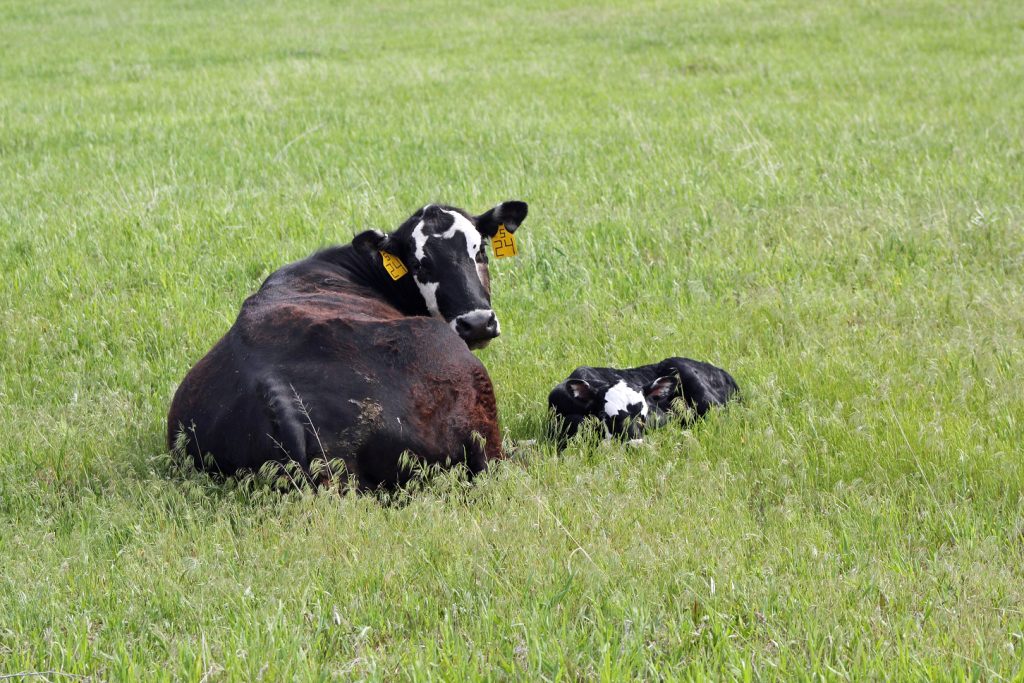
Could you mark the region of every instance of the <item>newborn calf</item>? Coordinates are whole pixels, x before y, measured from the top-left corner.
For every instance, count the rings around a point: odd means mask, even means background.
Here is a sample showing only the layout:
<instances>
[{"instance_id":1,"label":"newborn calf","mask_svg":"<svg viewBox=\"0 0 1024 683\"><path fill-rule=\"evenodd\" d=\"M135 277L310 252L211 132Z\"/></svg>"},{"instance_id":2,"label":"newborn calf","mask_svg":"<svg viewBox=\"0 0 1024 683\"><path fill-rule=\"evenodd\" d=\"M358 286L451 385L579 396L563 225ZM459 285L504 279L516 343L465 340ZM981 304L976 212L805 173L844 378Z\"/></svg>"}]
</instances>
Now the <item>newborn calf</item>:
<instances>
[{"instance_id":1,"label":"newborn calf","mask_svg":"<svg viewBox=\"0 0 1024 683\"><path fill-rule=\"evenodd\" d=\"M561 448L579 429L580 425L591 415L600 419L607 437L640 438L647 427L658 427L666 422L676 400L681 398L685 409L683 416L686 421L702 416L714 405L722 405L739 390L736 382L727 372L708 363L674 356L659 363L628 369L579 367L550 392L548 402L555 415L555 434Z\"/></svg>"}]
</instances>

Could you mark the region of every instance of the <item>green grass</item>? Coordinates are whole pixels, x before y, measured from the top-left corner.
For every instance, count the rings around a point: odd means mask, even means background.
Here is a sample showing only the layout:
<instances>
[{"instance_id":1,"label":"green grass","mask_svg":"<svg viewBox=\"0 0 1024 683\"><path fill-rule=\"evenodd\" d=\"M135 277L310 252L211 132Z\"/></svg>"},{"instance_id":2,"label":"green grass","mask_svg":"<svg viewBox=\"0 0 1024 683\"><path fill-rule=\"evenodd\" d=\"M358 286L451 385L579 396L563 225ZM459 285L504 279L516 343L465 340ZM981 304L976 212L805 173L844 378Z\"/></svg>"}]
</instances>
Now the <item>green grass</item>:
<instances>
[{"instance_id":1,"label":"green grass","mask_svg":"<svg viewBox=\"0 0 1024 683\"><path fill-rule=\"evenodd\" d=\"M390 2L382 4L7 0L0 13L0 674L49 669L107 679L279 680L396 679L921 678L1021 679L1024 642L1024 342L1024 5L1014 1L655 2ZM667 427L639 448L580 441L559 456L542 443L468 487L446 477L397 508L360 496L314 496L176 474L164 453L164 418L175 385L228 327L243 300L274 268L369 227L391 228L424 202L445 201L479 211L510 197L530 202L518 256L491 268L504 336L480 354L495 383L507 439L538 438L548 389L578 364L638 364L677 354L713 361L734 372L747 399L688 431Z\"/></svg>"}]
</instances>

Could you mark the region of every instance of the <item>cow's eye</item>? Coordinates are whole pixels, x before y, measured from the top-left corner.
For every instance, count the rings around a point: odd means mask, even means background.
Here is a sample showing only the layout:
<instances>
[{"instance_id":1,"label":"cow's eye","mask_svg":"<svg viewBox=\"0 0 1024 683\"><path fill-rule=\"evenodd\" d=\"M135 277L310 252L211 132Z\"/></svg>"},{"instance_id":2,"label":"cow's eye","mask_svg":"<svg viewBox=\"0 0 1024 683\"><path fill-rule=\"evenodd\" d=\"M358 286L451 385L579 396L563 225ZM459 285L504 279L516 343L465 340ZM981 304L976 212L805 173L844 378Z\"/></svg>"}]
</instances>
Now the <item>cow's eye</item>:
<instances>
[{"instance_id":1,"label":"cow's eye","mask_svg":"<svg viewBox=\"0 0 1024 683\"><path fill-rule=\"evenodd\" d=\"M429 257L425 257L421 259L417 265L417 272L424 274L429 274L433 269L433 262Z\"/></svg>"}]
</instances>

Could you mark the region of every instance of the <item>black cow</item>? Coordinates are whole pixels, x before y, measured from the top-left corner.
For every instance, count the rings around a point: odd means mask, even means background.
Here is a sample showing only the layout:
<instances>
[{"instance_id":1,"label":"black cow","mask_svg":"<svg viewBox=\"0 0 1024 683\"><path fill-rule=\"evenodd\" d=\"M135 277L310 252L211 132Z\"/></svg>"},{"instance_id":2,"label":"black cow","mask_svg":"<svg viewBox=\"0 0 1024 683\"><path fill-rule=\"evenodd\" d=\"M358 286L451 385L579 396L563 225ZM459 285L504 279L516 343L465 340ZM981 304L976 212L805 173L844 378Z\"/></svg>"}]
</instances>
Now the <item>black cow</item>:
<instances>
[{"instance_id":1,"label":"black cow","mask_svg":"<svg viewBox=\"0 0 1024 683\"><path fill-rule=\"evenodd\" d=\"M596 416L604 427L606 435L634 439L640 438L646 429L660 426L667 421L677 399L682 399L683 411L678 411L686 422L702 416L714 405L724 405L738 390L738 386L729 373L708 363L680 357L672 357L658 363L627 369L579 367L549 393L548 404L554 412L554 432L560 446L577 433L582 423L590 416Z\"/></svg>"},{"instance_id":2,"label":"black cow","mask_svg":"<svg viewBox=\"0 0 1024 683\"><path fill-rule=\"evenodd\" d=\"M308 474L314 460L340 460L362 490L399 485L409 477L400 460L406 451L421 463L445 466L464 463L472 474L482 471L490 460L503 456L495 399L489 375L470 349L483 347L501 332L491 304L488 262L483 243L502 227L513 233L528 214L526 202L508 201L476 217L452 206L424 206L389 235L372 229L356 236L351 244L329 248L275 271L243 305L234 324L212 350L189 371L175 394L168 416L168 440L172 449L183 434L187 451L199 468L211 465L228 475L242 468L256 469L269 461L294 461Z\"/></svg>"}]
</instances>

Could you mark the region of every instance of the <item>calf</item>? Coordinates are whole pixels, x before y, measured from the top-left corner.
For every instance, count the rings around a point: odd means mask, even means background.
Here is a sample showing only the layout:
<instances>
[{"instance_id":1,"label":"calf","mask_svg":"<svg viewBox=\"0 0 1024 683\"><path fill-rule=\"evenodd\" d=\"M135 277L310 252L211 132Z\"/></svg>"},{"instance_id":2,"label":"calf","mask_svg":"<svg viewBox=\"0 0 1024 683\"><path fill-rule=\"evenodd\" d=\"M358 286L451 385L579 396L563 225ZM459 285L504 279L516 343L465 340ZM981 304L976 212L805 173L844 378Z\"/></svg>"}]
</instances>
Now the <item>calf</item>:
<instances>
[{"instance_id":1,"label":"calf","mask_svg":"<svg viewBox=\"0 0 1024 683\"><path fill-rule=\"evenodd\" d=\"M510 200L476 217L450 206L424 206L389 235L372 229L356 236L350 244L329 248L275 271L245 303L230 330L186 375L173 398L168 417L169 446L181 445L199 467L212 466L226 474L258 468L268 461L294 461L308 474L314 460L340 461L362 490L401 484L409 477L400 460L406 452L420 462L445 466L464 463L472 474L485 469L488 461L503 456L494 393L488 373L470 349L482 348L501 331L490 301L490 283L484 242L498 233L507 240L527 216L527 204Z\"/></svg>"},{"instance_id":2,"label":"calf","mask_svg":"<svg viewBox=\"0 0 1024 683\"><path fill-rule=\"evenodd\" d=\"M627 369L580 367L573 371L568 378L553 389L548 398L549 407L554 411L554 432L560 447L579 430L581 424L590 416L596 416L604 427L606 435L634 439L640 438L647 427L658 427L666 422L676 400L681 399L685 407L683 417L687 420L702 416L714 405L724 405L738 390L738 385L727 372L708 363L674 356L655 364Z\"/></svg>"}]
</instances>

